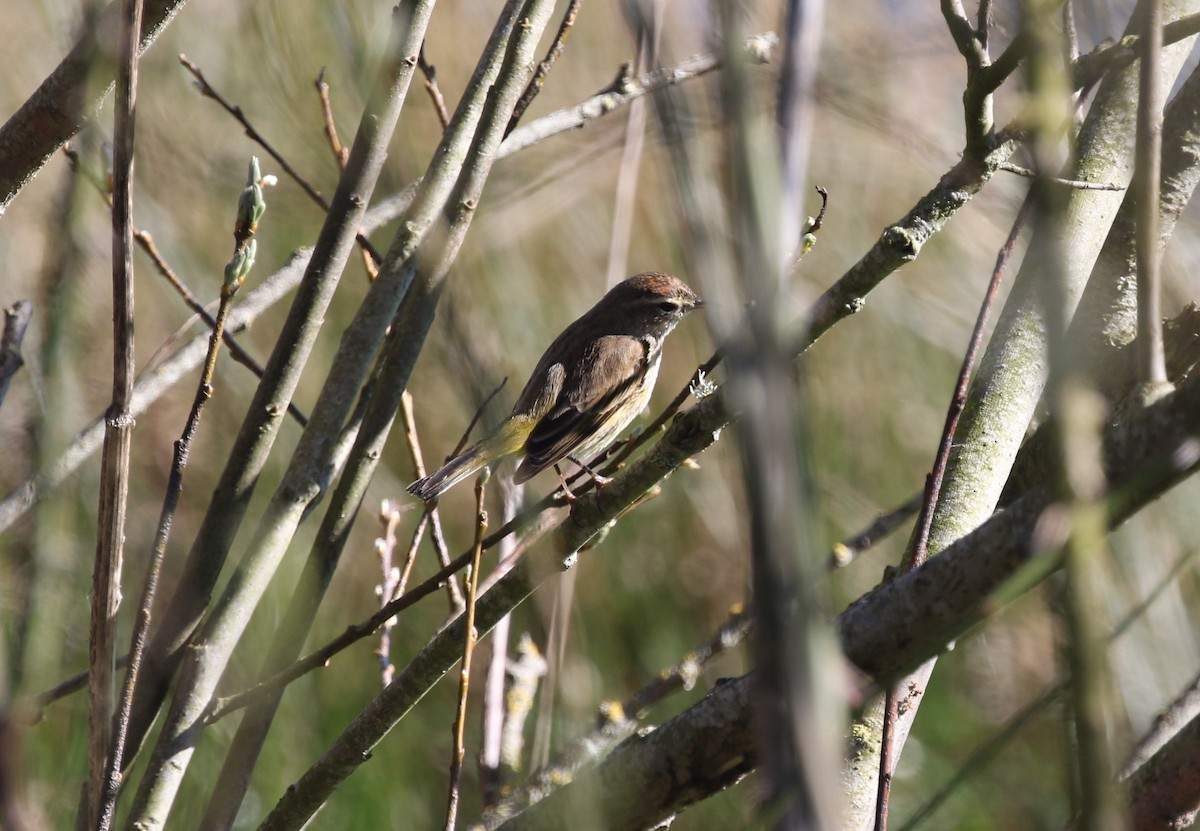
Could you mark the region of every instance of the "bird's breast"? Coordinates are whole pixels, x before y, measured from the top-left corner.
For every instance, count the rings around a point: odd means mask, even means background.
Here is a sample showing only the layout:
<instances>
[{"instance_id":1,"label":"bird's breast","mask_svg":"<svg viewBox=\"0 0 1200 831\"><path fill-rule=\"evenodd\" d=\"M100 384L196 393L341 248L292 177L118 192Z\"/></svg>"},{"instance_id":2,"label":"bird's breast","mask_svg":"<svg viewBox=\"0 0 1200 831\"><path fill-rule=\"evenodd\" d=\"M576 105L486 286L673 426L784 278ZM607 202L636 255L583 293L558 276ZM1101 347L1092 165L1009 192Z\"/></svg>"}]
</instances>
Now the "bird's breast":
<instances>
[{"instance_id":1,"label":"bird's breast","mask_svg":"<svg viewBox=\"0 0 1200 831\"><path fill-rule=\"evenodd\" d=\"M661 340L650 336L642 336L640 340L643 350L643 366L649 368L652 366L656 367L661 358Z\"/></svg>"},{"instance_id":2,"label":"bird's breast","mask_svg":"<svg viewBox=\"0 0 1200 831\"><path fill-rule=\"evenodd\" d=\"M647 353L644 359L644 369L639 384L640 387L645 390L645 397L648 399L656 383L661 361L661 349L656 346L652 348L648 348Z\"/></svg>"}]
</instances>

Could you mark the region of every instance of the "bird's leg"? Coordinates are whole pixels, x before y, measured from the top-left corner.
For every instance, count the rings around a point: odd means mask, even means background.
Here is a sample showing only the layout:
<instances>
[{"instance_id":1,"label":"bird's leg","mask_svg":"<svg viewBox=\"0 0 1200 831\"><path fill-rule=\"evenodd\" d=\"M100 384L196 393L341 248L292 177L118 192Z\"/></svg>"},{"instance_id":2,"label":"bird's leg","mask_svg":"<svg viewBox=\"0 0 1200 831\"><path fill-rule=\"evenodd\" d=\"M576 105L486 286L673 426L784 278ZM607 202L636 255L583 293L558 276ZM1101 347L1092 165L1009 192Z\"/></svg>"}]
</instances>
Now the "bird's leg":
<instances>
[{"instance_id":1,"label":"bird's leg","mask_svg":"<svg viewBox=\"0 0 1200 831\"><path fill-rule=\"evenodd\" d=\"M574 503L577 498L571 491L561 470L558 464L556 462L553 466L559 479L562 490L568 504Z\"/></svg>"},{"instance_id":2,"label":"bird's leg","mask_svg":"<svg viewBox=\"0 0 1200 831\"><path fill-rule=\"evenodd\" d=\"M574 463L589 475L597 487L604 487L611 483L613 480L600 474L587 465L575 458L568 456L568 459Z\"/></svg>"}]
</instances>

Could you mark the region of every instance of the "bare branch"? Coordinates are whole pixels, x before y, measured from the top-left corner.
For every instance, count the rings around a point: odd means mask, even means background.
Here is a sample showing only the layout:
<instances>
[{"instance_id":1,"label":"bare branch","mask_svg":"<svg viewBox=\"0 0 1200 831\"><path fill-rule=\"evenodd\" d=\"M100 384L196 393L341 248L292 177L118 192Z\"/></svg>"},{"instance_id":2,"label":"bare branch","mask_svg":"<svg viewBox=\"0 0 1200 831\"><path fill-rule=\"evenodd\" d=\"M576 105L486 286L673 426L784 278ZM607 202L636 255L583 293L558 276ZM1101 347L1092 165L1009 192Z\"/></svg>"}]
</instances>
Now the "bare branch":
<instances>
[{"instance_id":1,"label":"bare branch","mask_svg":"<svg viewBox=\"0 0 1200 831\"><path fill-rule=\"evenodd\" d=\"M470 673L474 647L479 637L474 624L482 547L488 523L488 516L483 507L486 475L478 477L475 485L476 507L476 525L465 608L465 635L462 657L457 709L453 730L454 740L445 831L455 831L461 777L465 752L464 740Z\"/></svg>"},{"instance_id":2,"label":"bare branch","mask_svg":"<svg viewBox=\"0 0 1200 831\"><path fill-rule=\"evenodd\" d=\"M114 173L112 222L113 364L112 402L108 410L101 471L100 499L89 634L87 826L107 831L114 819L125 733L121 726L114 732L112 724L115 626L120 595L133 423L131 408L135 372L134 319L133 227L135 123L139 50L143 13L141 0L123 0L119 39L114 138Z\"/></svg>"},{"instance_id":3,"label":"bare branch","mask_svg":"<svg viewBox=\"0 0 1200 831\"><path fill-rule=\"evenodd\" d=\"M564 49L566 40L574 25L583 0L569 0L560 25L546 55L539 64L514 110L505 133L506 136L514 130L531 103L540 92L551 69Z\"/></svg>"},{"instance_id":4,"label":"bare branch","mask_svg":"<svg viewBox=\"0 0 1200 831\"><path fill-rule=\"evenodd\" d=\"M1138 365L1143 397L1151 398L1162 393L1167 381L1162 328L1161 301L1160 235L1159 230L1164 94L1162 80L1162 30L1163 10L1161 0L1147 0L1144 6L1144 23L1141 44L1140 80L1137 119L1137 172L1134 179L1138 209L1136 244L1137 259Z\"/></svg>"}]
</instances>

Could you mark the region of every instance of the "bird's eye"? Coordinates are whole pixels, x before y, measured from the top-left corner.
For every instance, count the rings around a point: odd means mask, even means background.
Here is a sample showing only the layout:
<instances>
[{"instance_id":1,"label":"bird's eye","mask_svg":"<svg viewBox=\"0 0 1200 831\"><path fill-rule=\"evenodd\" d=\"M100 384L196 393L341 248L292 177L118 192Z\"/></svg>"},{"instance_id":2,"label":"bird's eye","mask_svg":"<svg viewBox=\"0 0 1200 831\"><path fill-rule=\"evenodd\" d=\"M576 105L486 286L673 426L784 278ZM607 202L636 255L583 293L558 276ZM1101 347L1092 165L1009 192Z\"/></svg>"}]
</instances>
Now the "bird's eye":
<instances>
[{"instance_id":1,"label":"bird's eye","mask_svg":"<svg viewBox=\"0 0 1200 831\"><path fill-rule=\"evenodd\" d=\"M678 308L678 304L674 301L663 301L658 304L658 309L665 313L674 313Z\"/></svg>"}]
</instances>

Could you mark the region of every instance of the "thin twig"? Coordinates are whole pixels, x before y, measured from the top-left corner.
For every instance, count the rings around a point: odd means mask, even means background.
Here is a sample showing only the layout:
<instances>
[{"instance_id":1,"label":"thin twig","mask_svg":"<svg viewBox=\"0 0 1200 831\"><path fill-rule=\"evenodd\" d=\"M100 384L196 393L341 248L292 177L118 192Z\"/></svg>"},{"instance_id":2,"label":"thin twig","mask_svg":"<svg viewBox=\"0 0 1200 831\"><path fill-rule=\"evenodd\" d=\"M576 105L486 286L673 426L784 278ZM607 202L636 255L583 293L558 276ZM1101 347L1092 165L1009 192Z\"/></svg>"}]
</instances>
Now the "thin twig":
<instances>
[{"instance_id":1,"label":"thin twig","mask_svg":"<svg viewBox=\"0 0 1200 831\"><path fill-rule=\"evenodd\" d=\"M214 327L210 336L209 349L193 403L180 436L174 444L173 461L145 580L137 608L126 672L117 718L118 730L117 735L124 737L132 710L133 697L151 620L151 615L175 513L182 490L183 475L203 410L213 391L211 384L222 335L232 303L232 294L223 296ZM123 768L124 741L114 747L113 760L114 774Z\"/></svg>"},{"instance_id":2,"label":"thin twig","mask_svg":"<svg viewBox=\"0 0 1200 831\"><path fill-rule=\"evenodd\" d=\"M675 665L661 671L654 680L626 698L621 707L624 713L633 718L640 718L654 705L664 700L671 694L680 690L691 690L699 679L701 670L719 655L740 644L751 631L753 619L740 604L735 604L730 610L729 617L722 623L708 640L691 650Z\"/></svg>"},{"instance_id":3,"label":"thin twig","mask_svg":"<svg viewBox=\"0 0 1200 831\"><path fill-rule=\"evenodd\" d=\"M893 685L888 687L885 696L879 758L873 831L886 831L890 804L890 791L895 765L895 735L897 723L899 719L897 686Z\"/></svg>"},{"instance_id":4,"label":"thin twig","mask_svg":"<svg viewBox=\"0 0 1200 831\"><path fill-rule=\"evenodd\" d=\"M248 706L263 696L328 663L330 659L358 641L370 636L388 620L441 588L445 581L470 564L474 552L469 551L461 555L410 591L402 594L361 622L350 626L340 635L274 675L238 693L214 699L206 716L206 722L210 723ZM483 539L483 550L490 549L506 536L529 525L536 516L536 512L526 511Z\"/></svg>"},{"instance_id":5,"label":"thin twig","mask_svg":"<svg viewBox=\"0 0 1200 831\"><path fill-rule=\"evenodd\" d=\"M1065 190L1040 178L1034 180L1038 228L1044 242L1038 249L1041 279L1037 281L1044 322L1037 337L1044 339L1047 365L1045 397L1055 447L1052 492L1065 534L1060 543L1064 579L1056 585L1057 616L1064 631L1065 651L1072 675L1070 713L1074 731L1070 757L1075 788L1073 804L1080 812L1080 827L1095 829L1124 828L1124 798L1112 785L1117 770L1110 739L1116 711L1110 667L1105 654L1101 622L1105 610L1102 563L1108 555L1109 509L1104 502L1110 479L1102 450L1105 419L1099 397L1090 389L1068 343L1067 328L1077 300L1077 278L1068 260L1080 253L1072 238L1071 199ZM1042 175L1058 166L1062 127L1071 117L1069 88L1061 74L1061 49L1055 35L1050 6L1030 7L1022 17L1022 26L1036 42L1029 56L1030 95L1035 104L1029 126L1029 146L1034 168ZM1020 411L1010 402L1004 412Z\"/></svg>"},{"instance_id":6,"label":"thin twig","mask_svg":"<svg viewBox=\"0 0 1200 831\"><path fill-rule=\"evenodd\" d=\"M1097 182L1091 182L1054 177L1045 177L1047 181L1070 188L1082 190L1115 191L1125 190L1126 186L1115 183ZM998 165L998 169L1007 172L1026 178L1037 178L1038 174L1031 169L1009 162L1004 162Z\"/></svg>"},{"instance_id":7,"label":"thin twig","mask_svg":"<svg viewBox=\"0 0 1200 831\"><path fill-rule=\"evenodd\" d=\"M398 569L390 567L386 573L381 593L381 606L385 606L403 596L415 564L423 535L429 524L430 512L424 512L418 522L411 537L403 566ZM380 637L379 654L382 670L382 686L386 687L393 680L395 668L390 659L390 632L396 621L396 616L391 616L380 625ZM396 522L392 519L393 515L398 520L400 513L396 508L396 503L389 501L384 502L389 515L385 523L387 527L385 543L389 552L394 548L394 533ZM389 578L394 571L396 577L393 583Z\"/></svg>"},{"instance_id":8,"label":"thin twig","mask_svg":"<svg viewBox=\"0 0 1200 831\"><path fill-rule=\"evenodd\" d=\"M240 107L231 103L225 98L208 82L200 68L181 53L178 60L193 76L202 95L211 98L221 106L243 127L248 138L260 145L301 188L323 211L328 212L330 208L329 201L298 172L257 130L249 121ZM368 252L376 265L382 262L382 257L366 237L360 232L357 236L358 245Z\"/></svg>"},{"instance_id":9,"label":"thin twig","mask_svg":"<svg viewBox=\"0 0 1200 831\"><path fill-rule=\"evenodd\" d=\"M214 100L228 112L243 128L248 138L259 145L267 152L292 180L296 182L308 196L324 210L329 211L329 204L326 198L297 170L286 160L248 120L240 106L231 103L224 97L208 82L201 69L184 54L180 54L178 60L193 76L201 94Z\"/></svg>"},{"instance_id":10,"label":"thin twig","mask_svg":"<svg viewBox=\"0 0 1200 831\"><path fill-rule=\"evenodd\" d=\"M418 67L426 78L424 86L432 102L443 130L449 126L450 118L443 95L438 84L436 67L428 62L425 55L423 43L418 54Z\"/></svg>"},{"instance_id":11,"label":"thin twig","mask_svg":"<svg viewBox=\"0 0 1200 831\"><path fill-rule=\"evenodd\" d=\"M174 517L182 489L183 476L188 460L192 443L205 405L213 392L211 384L222 335L232 303L232 295L224 296L210 338L209 349L193 403L180 436L174 444L173 461L145 580L137 608L123 690L118 715L119 735L124 736L132 708L133 696L151 619L151 614ZM123 765L123 747L118 745L113 754L114 771L120 771Z\"/></svg>"},{"instance_id":12,"label":"thin twig","mask_svg":"<svg viewBox=\"0 0 1200 831\"><path fill-rule=\"evenodd\" d=\"M523 725L534 700L539 678L546 672L545 662L527 633L523 635L517 648L518 659L510 666L508 654L512 616L506 614L492 630L492 652L485 678L481 725L482 740L478 760L480 788L484 806L489 807L497 803L510 775L519 768L524 739ZM511 477L501 477L498 482L501 496L502 522L511 520L519 510L524 487L513 482ZM514 552L515 539L507 537L499 544L497 572ZM511 692L506 692L506 678L513 678Z\"/></svg>"},{"instance_id":13,"label":"thin twig","mask_svg":"<svg viewBox=\"0 0 1200 831\"><path fill-rule=\"evenodd\" d=\"M429 537L439 564L444 567L448 566L450 562L449 550L441 520L440 513L435 505L426 504L426 511L429 516ZM446 583L451 618L461 612L466 604L456 577L451 576Z\"/></svg>"},{"instance_id":14,"label":"thin twig","mask_svg":"<svg viewBox=\"0 0 1200 831\"><path fill-rule=\"evenodd\" d=\"M325 71L322 67L315 84L321 106L325 134L339 171L344 172L349 161L350 151L341 143L333 116L329 92L330 89L324 78ZM374 280L378 273L378 256L368 247L360 245L359 249L369 281ZM365 239L365 234L360 233L360 237Z\"/></svg>"},{"instance_id":15,"label":"thin twig","mask_svg":"<svg viewBox=\"0 0 1200 831\"><path fill-rule=\"evenodd\" d=\"M568 570L551 587L551 606L545 622L545 653L547 668L536 706L536 713L529 753L529 764L536 768L544 767L550 757L554 728L555 701L559 690L561 673L565 664L566 648L570 627L570 611L572 607L577 574L577 570Z\"/></svg>"},{"instance_id":16,"label":"thin twig","mask_svg":"<svg viewBox=\"0 0 1200 831\"><path fill-rule=\"evenodd\" d=\"M816 217L806 231L805 233L814 234L821 230L823 226L828 207L829 197L829 192L825 187L817 185L815 188L821 198L821 207Z\"/></svg>"},{"instance_id":17,"label":"thin twig","mask_svg":"<svg viewBox=\"0 0 1200 831\"><path fill-rule=\"evenodd\" d=\"M960 370L931 473L927 484L918 524L918 532L904 566L905 571L920 567L925 562L932 521L960 417L965 406L968 388L987 324L1003 277L1017 240L1028 220L1034 205L1033 191L1030 191L1018 212L1008 236L1000 250L976 320Z\"/></svg>"},{"instance_id":18,"label":"thin twig","mask_svg":"<svg viewBox=\"0 0 1200 831\"><path fill-rule=\"evenodd\" d=\"M44 716L44 709L51 704L86 687L88 676L87 670L69 677L38 694L34 700L37 712L30 718L34 721L40 721ZM117 657L114 664L116 670L122 669L127 665L129 655L125 654Z\"/></svg>"},{"instance_id":19,"label":"thin twig","mask_svg":"<svg viewBox=\"0 0 1200 831\"><path fill-rule=\"evenodd\" d=\"M515 107L505 132L506 137L515 129L528 107L540 92L551 68L562 52L567 38L576 21L577 15L583 0L570 0L559 27L546 55L536 69L524 92Z\"/></svg>"},{"instance_id":20,"label":"thin twig","mask_svg":"<svg viewBox=\"0 0 1200 831\"><path fill-rule=\"evenodd\" d=\"M425 477L426 472L416 427L412 395L406 390L402 393L400 411L406 442L417 478ZM430 538L437 560L443 568L449 565L449 553L436 502L425 504L424 511L430 533ZM449 602L452 614L461 612L465 604L464 598L456 577L451 576L446 583ZM491 395L476 412L476 420L491 397ZM468 429L467 436L474 423L474 419Z\"/></svg>"},{"instance_id":21,"label":"thin twig","mask_svg":"<svg viewBox=\"0 0 1200 831\"><path fill-rule=\"evenodd\" d=\"M69 143L63 146L62 153L68 160L69 167L72 172L84 178L102 198L108 208L112 209L111 178L111 171L103 180L93 172L91 168L83 163L78 151Z\"/></svg>"},{"instance_id":22,"label":"thin twig","mask_svg":"<svg viewBox=\"0 0 1200 831\"><path fill-rule=\"evenodd\" d=\"M580 104L553 112L511 132L500 147L498 158L504 158L558 133L581 128L593 120L602 117L642 96L701 77L720 68L720 58L712 54L703 54L686 59L673 67L657 69L639 77L629 77L627 72L620 73L615 82ZM778 39L773 33L768 32L748 39L747 48L754 60L766 62Z\"/></svg>"},{"instance_id":23,"label":"thin twig","mask_svg":"<svg viewBox=\"0 0 1200 831\"><path fill-rule=\"evenodd\" d=\"M1015 69L1024 51L1024 44L1019 35L994 65L989 54L987 20L991 9L981 3L978 16L979 26L973 25L966 15L961 0L941 0L940 6L945 22L959 52L964 57L967 69L967 82L963 97L967 155L981 160L992 149L994 134L993 93Z\"/></svg>"},{"instance_id":24,"label":"thin twig","mask_svg":"<svg viewBox=\"0 0 1200 831\"><path fill-rule=\"evenodd\" d=\"M519 539L512 536L503 537L498 544L501 548L497 555L497 567L482 580L481 589L485 593L502 580L505 575L518 565L529 549L533 546L545 535L560 525L565 517L562 513L544 512L526 526L521 526L521 535ZM487 550L493 537L499 537L503 528L485 539L485 550Z\"/></svg>"},{"instance_id":25,"label":"thin twig","mask_svg":"<svg viewBox=\"0 0 1200 831\"><path fill-rule=\"evenodd\" d=\"M711 54L693 56L672 67L661 68L631 79L625 71L620 74L617 81L577 105L561 108L517 128L503 142L497 153L497 160L502 160L560 134L584 128L594 121L617 112L639 98L670 86L687 83L707 75L720 67L720 59ZM364 216L363 228L371 233L399 217L410 205L420 183L418 179L397 193L376 201ZM774 33L764 32L747 39L747 50L753 63L768 63L778 40Z\"/></svg>"},{"instance_id":26,"label":"thin twig","mask_svg":"<svg viewBox=\"0 0 1200 831\"><path fill-rule=\"evenodd\" d=\"M217 318L211 315L190 289L173 270L157 249L149 232L135 229L134 239L151 260L158 271L176 291L188 307L198 317L213 331L217 325ZM221 337L229 349L230 357L248 368L257 378L261 379L264 371L262 366L243 348L233 335L222 327ZM288 414L302 427L307 425L307 417L294 402L288 401Z\"/></svg>"},{"instance_id":27,"label":"thin twig","mask_svg":"<svg viewBox=\"0 0 1200 831\"><path fill-rule=\"evenodd\" d=\"M829 560L830 569L845 568L860 554L871 547L905 523L908 519L919 512L924 500L922 494L918 493L896 508L876 518L866 529L843 541L834 545Z\"/></svg>"},{"instance_id":28,"label":"thin twig","mask_svg":"<svg viewBox=\"0 0 1200 831\"><path fill-rule=\"evenodd\" d=\"M468 592L465 613L465 634L460 679L458 705L454 728L454 748L452 760L445 831L454 831L456 820L462 769L465 755L464 739L471 664L475 644L478 637L474 627L481 556L488 520L487 514L483 507L484 503L486 475L477 479L475 486L476 506L476 527L468 585Z\"/></svg>"},{"instance_id":29,"label":"thin twig","mask_svg":"<svg viewBox=\"0 0 1200 831\"><path fill-rule=\"evenodd\" d=\"M998 255L960 370L931 473L927 478L914 541L902 564L903 572L918 568L925 562L934 513L960 417L965 406L968 388L983 336L1001 281L1019 234L1027 222L1034 204L1032 189L1018 213L1008 236ZM876 810L876 831L886 831L889 800L895 761L894 747L900 703L900 685L891 685L886 692L882 730Z\"/></svg>"},{"instance_id":30,"label":"thin twig","mask_svg":"<svg viewBox=\"0 0 1200 831\"><path fill-rule=\"evenodd\" d=\"M1177 697L1156 716L1149 730L1129 753L1120 773L1121 780L1128 779L1183 727L1200 713L1200 675L1199 673Z\"/></svg>"},{"instance_id":31,"label":"thin twig","mask_svg":"<svg viewBox=\"0 0 1200 831\"><path fill-rule=\"evenodd\" d=\"M101 447L103 436L105 415L95 417L77 433L60 454L18 485L0 501L0 531L11 527L27 510L64 481ZM152 373L142 372L135 385L132 412L135 417L145 411L202 362L207 346L207 337L197 336L178 350ZM254 320L283 299L299 284L308 255L307 251L299 251L287 264L257 287L237 306L227 329L242 331Z\"/></svg>"},{"instance_id":32,"label":"thin twig","mask_svg":"<svg viewBox=\"0 0 1200 831\"><path fill-rule=\"evenodd\" d=\"M114 729L116 738L111 756L109 776L118 781L125 766L124 744L132 711L134 694L150 626L152 611L173 522L183 484L183 477L192 445L205 405L213 393L212 383L223 333L236 295L253 263L255 245L252 239L265 207L262 195L263 180L255 158L251 163L248 183L239 200L237 218L234 224L235 251L233 260L226 270L220 297L220 304L210 337L208 349L194 399L179 439L174 444L173 460L146 575L136 612L127 667Z\"/></svg>"},{"instance_id":33,"label":"thin twig","mask_svg":"<svg viewBox=\"0 0 1200 831\"><path fill-rule=\"evenodd\" d=\"M607 262L606 286L613 286L626 277L627 265L635 211L635 204L646 135L647 111L646 102L640 99L630 105L621 142L621 156L617 168L617 176ZM635 27L637 46L636 68L640 72L657 63L656 47L661 30L661 20L656 18L653 32L647 27Z\"/></svg>"},{"instance_id":34,"label":"thin twig","mask_svg":"<svg viewBox=\"0 0 1200 831\"><path fill-rule=\"evenodd\" d=\"M426 512L418 521L411 538L409 547L393 599L397 599L403 595L415 564L416 558L424 532L428 525L430 515Z\"/></svg>"},{"instance_id":35,"label":"thin twig","mask_svg":"<svg viewBox=\"0 0 1200 831\"><path fill-rule=\"evenodd\" d=\"M149 231L133 227L133 239L150 259L158 272L179 295L186 305L211 329L215 326L215 319L169 264L156 246ZM68 158L72 171L81 176L94 188L111 211L113 201L105 185L82 162L77 152L68 145L63 147L63 153ZM224 331L223 338L233 359L246 367L260 380L263 375L263 368L236 339L230 331ZM307 425L307 417L293 402L288 403L288 413L302 426ZM159 354L172 342L173 338L165 342L155 354ZM156 364L156 359L151 359L150 364Z\"/></svg>"},{"instance_id":36,"label":"thin twig","mask_svg":"<svg viewBox=\"0 0 1200 831\"><path fill-rule=\"evenodd\" d=\"M402 515L399 504L391 500L384 500L381 504L379 518L383 526L383 535L376 539L376 552L379 558L382 580L378 588L381 607L397 596L403 570L395 566L393 556L396 545L396 529ZM394 666L390 659L390 633L395 619L389 619L380 629L380 641L377 653L380 668L382 687L390 684L394 674Z\"/></svg>"},{"instance_id":37,"label":"thin twig","mask_svg":"<svg viewBox=\"0 0 1200 831\"><path fill-rule=\"evenodd\" d=\"M115 624L119 604L133 423L131 404L135 374L134 325L134 277L132 231L136 99L142 16L142 0L125 0L122 4L115 106L113 208L112 212L113 346L114 372L102 460L97 542L93 575L89 651L87 827L105 831L112 826L120 781L119 766L124 744L124 725L118 725L114 733L112 721Z\"/></svg>"},{"instance_id":38,"label":"thin twig","mask_svg":"<svg viewBox=\"0 0 1200 831\"><path fill-rule=\"evenodd\" d=\"M349 149L342 144L339 138L332 110L329 94L329 86L325 79L325 68L322 67L314 84L318 94L323 116L324 132L332 152L340 170L344 170L349 157Z\"/></svg>"},{"instance_id":39,"label":"thin twig","mask_svg":"<svg viewBox=\"0 0 1200 831\"><path fill-rule=\"evenodd\" d=\"M1064 0L1062 11L1062 23L1064 56L1069 67L1079 58L1079 41L1074 9L1074 0ZM1071 90L1071 99L1074 105L1067 135L1067 146L1072 147L1076 146L1079 131L1083 123L1084 113L1081 105L1085 95L1084 91L1076 90Z\"/></svg>"}]
</instances>

